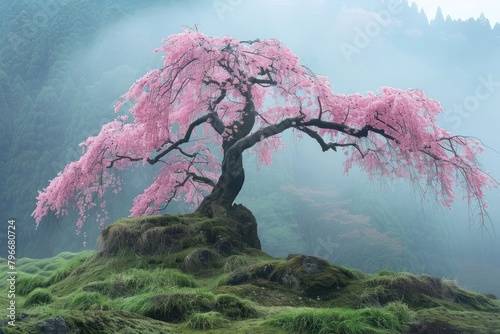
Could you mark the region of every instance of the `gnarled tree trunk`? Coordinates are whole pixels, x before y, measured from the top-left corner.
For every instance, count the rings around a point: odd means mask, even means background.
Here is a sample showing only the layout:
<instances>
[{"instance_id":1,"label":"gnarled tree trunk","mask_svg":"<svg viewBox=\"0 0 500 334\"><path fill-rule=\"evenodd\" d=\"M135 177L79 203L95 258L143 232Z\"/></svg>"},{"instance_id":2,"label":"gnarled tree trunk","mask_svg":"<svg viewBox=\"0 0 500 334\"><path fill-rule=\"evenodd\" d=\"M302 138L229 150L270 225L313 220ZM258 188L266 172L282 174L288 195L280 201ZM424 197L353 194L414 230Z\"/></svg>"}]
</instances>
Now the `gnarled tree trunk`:
<instances>
[{"instance_id":1,"label":"gnarled tree trunk","mask_svg":"<svg viewBox=\"0 0 500 334\"><path fill-rule=\"evenodd\" d=\"M206 213L212 216L225 215L227 210L230 210L231 206L242 188L245 178L242 156L242 152L235 150L229 149L225 154L222 164L222 168L221 175L212 192L212 193L205 197L197 210L199 212Z\"/></svg>"}]
</instances>

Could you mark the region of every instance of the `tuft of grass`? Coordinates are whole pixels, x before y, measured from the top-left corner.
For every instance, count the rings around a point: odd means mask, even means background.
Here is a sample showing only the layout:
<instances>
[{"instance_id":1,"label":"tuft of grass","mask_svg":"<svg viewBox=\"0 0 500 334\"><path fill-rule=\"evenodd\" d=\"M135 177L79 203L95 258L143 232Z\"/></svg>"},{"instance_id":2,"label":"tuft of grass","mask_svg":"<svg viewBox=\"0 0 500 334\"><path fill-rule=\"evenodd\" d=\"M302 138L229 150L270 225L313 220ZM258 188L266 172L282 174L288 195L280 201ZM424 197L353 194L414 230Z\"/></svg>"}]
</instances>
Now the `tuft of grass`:
<instances>
[{"instance_id":1,"label":"tuft of grass","mask_svg":"<svg viewBox=\"0 0 500 334\"><path fill-rule=\"evenodd\" d=\"M241 299L235 295L227 294L214 295L211 293L181 293L157 295L153 293L144 294L138 297L129 298L122 307L122 310L136 313L158 320L170 322L181 322L186 320L191 314L198 313L205 313L211 311L215 311L224 316L230 319L243 319L257 317L258 313L254 307L247 301Z\"/></svg>"},{"instance_id":2,"label":"tuft of grass","mask_svg":"<svg viewBox=\"0 0 500 334\"><path fill-rule=\"evenodd\" d=\"M29 264L24 266L23 271L28 274L34 274L40 271L40 268L35 264L37 263L32 263L34 264Z\"/></svg>"},{"instance_id":3,"label":"tuft of grass","mask_svg":"<svg viewBox=\"0 0 500 334\"><path fill-rule=\"evenodd\" d=\"M192 276L185 274L176 269L167 269L157 268L153 270L148 270L133 268L124 272L116 274L112 274L106 281L94 282L87 284L84 288L85 291L97 291L113 298L123 296L128 296L161 291L173 288L194 288L199 285Z\"/></svg>"},{"instance_id":4,"label":"tuft of grass","mask_svg":"<svg viewBox=\"0 0 500 334\"><path fill-rule=\"evenodd\" d=\"M43 269L46 271L53 271L58 269L59 265L58 263L49 263L45 265Z\"/></svg>"},{"instance_id":5,"label":"tuft of grass","mask_svg":"<svg viewBox=\"0 0 500 334\"><path fill-rule=\"evenodd\" d=\"M334 334L383 333L387 333L401 332L407 329L407 320L411 318L409 310L405 309L403 305L394 305L388 308L366 308L358 310L334 308L326 309L318 309L302 308L289 311L273 316L267 321L273 326L289 332L300 333L330 333Z\"/></svg>"},{"instance_id":6,"label":"tuft of grass","mask_svg":"<svg viewBox=\"0 0 500 334\"><path fill-rule=\"evenodd\" d=\"M150 293L140 296L131 298L122 308L122 310L135 313L158 320L169 322L180 322L185 320L190 314L197 312L207 312L213 310L213 295L208 293L195 294L191 293L183 293L156 295Z\"/></svg>"},{"instance_id":7,"label":"tuft of grass","mask_svg":"<svg viewBox=\"0 0 500 334\"><path fill-rule=\"evenodd\" d=\"M68 277L76 269L88 258L88 253L84 252L79 255L74 257L70 259L61 267L53 272L51 276L48 278L47 283L48 286L52 285L61 281Z\"/></svg>"},{"instance_id":8,"label":"tuft of grass","mask_svg":"<svg viewBox=\"0 0 500 334\"><path fill-rule=\"evenodd\" d=\"M316 310L302 308L304 309L297 309L281 313L272 317L268 322L273 326L289 332L302 333L319 333L322 331L326 332L327 326L326 320L331 317L331 311L327 309Z\"/></svg>"},{"instance_id":9,"label":"tuft of grass","mask_svg":"<svg viewBox=\"0 0 500 334\"><path fill-rule=\"evenodd\" d=\"M66 305L68 308L78 310L107 310L111 309L110 302L108 298L102 294L98 292L89 292L82 291L72 294Z\"/></svg>"},{"instance_id":10,"label":"tuft of grass","mask_svg":"<svg viewBox=\"0 0 500 334\"><path fill-rule=\"evenodd\" d=\"M165 286L176 287L185 287L194 288L198 286L198 284L194 278L190 275L183 273L179 270L175 269L165 269L157 268L154 270L146 270L134 269L128 272L127 273L136 279L140 279L144 285L150 285Z\"/></svg>"},{"instance_id":11,"label":"tuft of grass","mask_svg":"<svg viewBox=\"0 0 500 334\"><path fill-rule=\"evenodd\" d=\"M187 324L188 328L196 330L205 330L221 328L227 327L230 325L230 321L222 316L219 312L208 312L206 313L194 313L189 316Z\"/></svg>"},{"instance_id":12,"label":"tuft of grass","mask_svg":"<svg viewBox=\"0 0 500 334\"><path fill-rule=\"evenodd\" d=\"M357 306L362 307L382 306L379 300L381 295L382 296L386 293L387 289L383 286L381 285L377 285L379 286L370 287L366 287L364 291L359 295L360 301L360 305Z\"/></svg>"},{"instance_id":13,"label":"tuft of grass","mask_svg":"<svg viewBox=\"0 0 500 334\"><path fill-rule=\"evenodd\" d=\"M214 305L215 310L228 317L232 319L238 319L253 318L258 316L257 310L247 301L245 301L234 295L230 294L221 294L216 296L216 301Z\"/></svg>"},{"instance_id":14,"label":"tuft of grass","mask_svg":"<svg viewBox=\"0 0 500 334\"><path fill-rule=\"evenodd\" d=\"M42 288L47 287L47 283L45 278L40 275L21 275L16 282L16 291L19 295L23 296L27 295L37 288Z\"/></svg>"},{"instance_id":15,"label":"tuft of grass","mask_svg":"<svg viewBox=\"0 0 500 334\"><path fill-rule=\"evenodd\" d=\"M28 294L24 302L24 307L34 306L46 304L51 303L53 300L52 296L49 290L44 288L37 288Z\"/></svg>"},{"instance_id":16,"label":"tuft of grass","mask_svg":"<svg viewBox=\"0 0 500 334\"><path fill-rule=\"evenodd\" d=\"M391 330L400 331L402 327L397 318L394 314L385 308L365 308L353 313L353 318L359 318L360 322L366 323L366 324L375 328L382 328Z\"/></svg>"},{"instance_id":17,"label":"tuft of grass","mask_svg":"<svg viewBox=\"0 0 500 334\"><path fill-rule=\"evenodd\" d=\"M416 316L416 312L415 312L409 308L407 304L398 301L396 302L392 302L386 305L384 308L388 311L394 314L398 320L399 323L406 324L411 324L415 322Z\"/></svg>"},{"instance_id":18,"label":"tuft of grass","mask_svg":"<svg viewBox=\"0 0 500 334\"><path fill-rule=\"evenodd\" d=\"M195 273L208 268L212 267L212 262L220 258L218 254L211 250L207 249L198 249L189 253L183 260L181 268L185 271Z\"/></svg>"},{"instance_id":19,"label":"tuft of grass","mask_svg":"<svg viewBox=\"0 0 500 334\"><path fill-rule=\"evenodd\" d=\"M227 258L223 268L224 272L229 273L241 268L247 266L253 262L249 256L245 255L232 255Z\"/></svg>"}]
</instances>

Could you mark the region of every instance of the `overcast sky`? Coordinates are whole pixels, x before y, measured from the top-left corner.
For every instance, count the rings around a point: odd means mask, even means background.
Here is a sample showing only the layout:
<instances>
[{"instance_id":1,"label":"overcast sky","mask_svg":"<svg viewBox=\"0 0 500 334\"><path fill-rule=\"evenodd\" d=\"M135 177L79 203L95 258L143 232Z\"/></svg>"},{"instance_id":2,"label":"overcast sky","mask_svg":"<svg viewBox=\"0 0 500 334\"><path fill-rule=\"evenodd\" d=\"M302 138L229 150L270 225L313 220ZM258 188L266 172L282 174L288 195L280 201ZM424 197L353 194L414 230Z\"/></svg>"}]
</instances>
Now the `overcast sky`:
<instances>
[{"instance_id":1,"label":"overcast sky","mask_svg":"<svg viewBox=\"0 0 500 334\"><path fill-rule=\"evenodd\" d=\"M413 0L421 9L423 7L429 19L433 19L437 10L438 6L441 7L444 17L449 15L454 19L460 18L465 20L471 17L478 18L481 12L483 12L490 22L492 26L500 22L500 1L496 0L418 0Z\"/></svg>"}]
</instances>

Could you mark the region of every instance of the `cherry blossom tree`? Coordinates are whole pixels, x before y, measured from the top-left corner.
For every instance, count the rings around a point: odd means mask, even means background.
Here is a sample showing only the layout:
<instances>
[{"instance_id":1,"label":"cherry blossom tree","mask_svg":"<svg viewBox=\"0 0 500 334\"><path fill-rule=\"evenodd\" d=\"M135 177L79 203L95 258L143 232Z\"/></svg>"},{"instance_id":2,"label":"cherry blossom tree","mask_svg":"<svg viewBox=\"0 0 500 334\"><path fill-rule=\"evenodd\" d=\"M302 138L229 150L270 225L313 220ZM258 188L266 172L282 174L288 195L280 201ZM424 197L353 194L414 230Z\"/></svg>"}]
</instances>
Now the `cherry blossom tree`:
<instances>
[{"instance_id":1,"label":"cherry blossom tree","mask_svg":"<svg viewBox=\"0 0 500 334\"><path fill-rule=\"evenodd\" d=\"M436 194L444 205L450 206L455 197L455 185L461 186L464 196L483 218L485 211L484 190L498 185L481 167L476 158L484 149L478 140L451 134L436 125L437 116L444 110L438 102L429 98L420 90L383 87L376 93L345 95L335 93L326 77L316 75L308 68L300 65L298 57L278 40L262 40L242 41L229 37L209 37L197 31L189 30L166 38L157 52L163 52L164 67L151 71L135 82L116 105L117 118L103 126L98 135L90 137L82 143L83 153L80 159L67 165L37 197L37 206L33 214L37 224L51 211L59 215L67 214L69 208L74 207L79 211L78 227L82 226L91 208L102 208L101 223L105 222L107 215L103 196L108 190L121 191L121 180L113 170L122 170L138 164L161 164L161 168L154 181L143 193L135 198L131 211L132 217L157 213L172 201L194 202L198 211L214 216L229 211L243 185L245 178L242 155L246 150L256 154L260 163L271 165L273 153L284 147L279 134L289 129L299 136L312 138L323 151L342 151L346 155L345 172L355 165L361 166L372 177L384 176L407 179L422 186L425 193Z\"/></svg>"}]
</instances>

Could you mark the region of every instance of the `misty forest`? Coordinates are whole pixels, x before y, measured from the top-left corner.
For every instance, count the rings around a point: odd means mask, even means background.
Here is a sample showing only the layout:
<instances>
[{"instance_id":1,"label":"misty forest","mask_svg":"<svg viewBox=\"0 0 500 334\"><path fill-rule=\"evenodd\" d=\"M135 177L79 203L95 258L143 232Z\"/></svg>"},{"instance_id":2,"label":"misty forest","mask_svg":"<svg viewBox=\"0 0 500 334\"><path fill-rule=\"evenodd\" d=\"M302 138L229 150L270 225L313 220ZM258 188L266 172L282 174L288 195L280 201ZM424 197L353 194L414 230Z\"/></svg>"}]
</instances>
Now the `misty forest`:
<instances>
[{"instance_id":1,"label":"misty forest","mask_svg":"<svg viewBox=\"0 0 500 334\"><path fill-rule=\"evenodd\" d=\"M18 0L0 3L0 141L4 150L0 163L0 209L2 220L0 235L0 333L196 333L203 330L218 333L500 333L500 244L499 143L497 135L500 118L500 23L493 24L484 16L462 20L424 11L410 1L299 1L225 1Z\"/></svg>"}]
</instances>

